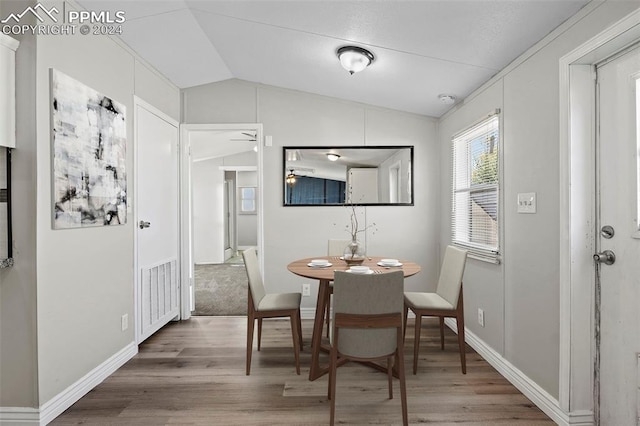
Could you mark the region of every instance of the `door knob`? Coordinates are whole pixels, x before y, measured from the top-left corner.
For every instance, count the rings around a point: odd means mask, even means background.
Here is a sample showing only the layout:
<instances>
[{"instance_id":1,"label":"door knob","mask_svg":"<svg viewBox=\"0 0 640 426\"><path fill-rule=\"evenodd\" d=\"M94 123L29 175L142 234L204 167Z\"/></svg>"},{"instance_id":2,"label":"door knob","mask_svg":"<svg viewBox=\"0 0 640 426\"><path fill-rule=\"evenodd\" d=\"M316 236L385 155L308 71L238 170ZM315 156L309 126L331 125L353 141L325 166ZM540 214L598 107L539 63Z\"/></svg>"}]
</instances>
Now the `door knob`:
<instances>
[{"instance_id":1,"label":"door knob","mask_svg":"<svg viewBox=\"0 0 640 426\"><path fill-rule=\"evenodd\" d=\"M611 265L615 263L616 257L613 251L609 250L606 250L600 253L595 253L593 256L594 261L608 265Z\"/></svg>"},{"instance_id":2,"label":"door knob","mask_svg":"<svg viewBox=\"0 0 640 426\"><path fill-rule=\"evenodd\" d=\"M149 223L151 222L142 221L142 219L139 223L139 227L140 229L149 228L151 224Z\"/></svg>"}]
</instances>

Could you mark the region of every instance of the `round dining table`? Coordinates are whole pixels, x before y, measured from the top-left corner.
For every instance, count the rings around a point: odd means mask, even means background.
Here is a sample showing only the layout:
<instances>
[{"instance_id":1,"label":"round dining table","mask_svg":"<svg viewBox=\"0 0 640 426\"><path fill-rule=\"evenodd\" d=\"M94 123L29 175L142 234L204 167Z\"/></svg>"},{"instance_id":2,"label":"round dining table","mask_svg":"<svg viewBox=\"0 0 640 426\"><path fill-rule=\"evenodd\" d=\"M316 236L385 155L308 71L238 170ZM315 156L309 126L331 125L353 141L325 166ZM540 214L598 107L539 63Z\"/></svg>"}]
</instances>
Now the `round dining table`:
<instances>
[{"instance_id":1,"label":"round dining table","mask_svg":"<svg viewBox=\"0 0 640 426\"><path fill-rule=\"evenodd\" d=\"M313 328L311 349L312 353L309 377L310 382L329 372L328 366L321 368L319 355L322 348L322 330L325 318L325 308L330 296L329 287L333 280L335 271L346 271L351 267L338 256L320 256L295 260L286 267L291 272L299 276L319 281L317 301ZM404 273L405 278L417 274L421 269L419 265L413 262L399 259L400 266L382 266L378 263L386 257L372 256L366 258L362 265L367 266L375 273L384 273L401 269ZM313 259L327 259L331 265L322 267L310 266Z\"/></svg>"}]
</instances>

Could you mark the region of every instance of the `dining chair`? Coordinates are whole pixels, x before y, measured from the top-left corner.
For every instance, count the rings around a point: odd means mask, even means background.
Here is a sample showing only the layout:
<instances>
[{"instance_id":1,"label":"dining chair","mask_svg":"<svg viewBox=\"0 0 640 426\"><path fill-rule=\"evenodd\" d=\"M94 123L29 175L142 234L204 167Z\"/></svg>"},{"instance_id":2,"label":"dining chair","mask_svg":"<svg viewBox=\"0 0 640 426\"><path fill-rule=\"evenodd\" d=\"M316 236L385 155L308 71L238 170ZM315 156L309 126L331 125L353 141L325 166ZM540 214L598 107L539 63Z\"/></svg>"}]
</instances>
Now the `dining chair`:
<instances>
[{"instance_id":1,"label":"dining chair","mask_svg":"<svg viewBox=\"0 0 640 426\"><path fill-rule=\"evenodd\" d=\"M376 274L355 274L336 270L334 280L334 299L333 322L331 340L329 382L328 396L330 400L330 424L334 425L337 375L337 365L345 360L372 361L387 360L387 368L389 400L393 398L392 382L394 357L400 384L403 425L408 425L408 420L403 345L403 300L404 272L398 271Z\"/></svg>"},{"instance_id":2,"label":"dining chair","mask_svg":"<svg viewBox=\"0 0 640 426\"><path fill-rule=\"evenodd\" d=\"M350 239L328 239L328 246L327 255L331 257L339 257L343 255L346 247L351 241ZM326 334L329 338L330 324L330 318L331 296L333 293L333 284L334 283L330 282L329 287L329 293L325 300L326 300L325 309Z\"/></svg>"},{"instance_id":3,"label":"dining chair","mask_svg":"<svg viewBox=\"0 0 640 426\"><path fill-rule=\"evenodd\" d=\"M246 365L246 375L250 374L254 327L256 318L258 322L258 351L261 347L262 321L265 318L284 317L290 317L296 369L296 373L300 375L299 353L303 345L302 337L300 309L301 293L266 293L259 266L255 247L243 251L243 256L248 278L248 319Z\"/></svg>"},{"instance_id":4,"label":"dining chair","mask_svg":"<svg viewBox=\"0 0 640 426\"><path fill-rule=\"evenodd\" d=\"M417 374L417 368L421 327L421 318L424 316L439 317L440 327L441 349L444 350L444 318L449 317L456 318L462 373L466 374L464 316L462 281L468 251L449 245L446 249L437 286L436 292L404 292L404 324L406 336L406 325L409 309L415 313L415 334L414 347L413 374Z\"/></svg>"}]
</instances>

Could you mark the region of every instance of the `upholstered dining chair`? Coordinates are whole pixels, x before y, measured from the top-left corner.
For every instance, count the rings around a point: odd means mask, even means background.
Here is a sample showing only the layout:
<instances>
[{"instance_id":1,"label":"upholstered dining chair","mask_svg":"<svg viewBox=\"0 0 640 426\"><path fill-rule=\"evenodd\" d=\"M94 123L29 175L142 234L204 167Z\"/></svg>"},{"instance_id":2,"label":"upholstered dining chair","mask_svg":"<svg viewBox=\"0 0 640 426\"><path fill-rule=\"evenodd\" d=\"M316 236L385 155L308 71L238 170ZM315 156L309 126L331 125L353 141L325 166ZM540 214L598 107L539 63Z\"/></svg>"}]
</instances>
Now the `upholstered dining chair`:
<instances>
[{"instance_id":1,"label":"upholstered dining chair","mask_svg":"<svg viewBox=\"0 0 640 426\"><path fill-rule=\"evenodd\" d=\"M450 245L446 249L435 294L427 292L405 292L404 299L404 318L406 335L406 323L409 309L415 313L415 334L414 347L413 374L417 374L417 368L421 327L421 317L426 316L439 317L440 324L441 349L444 349L444 318L449 317L456 318L458 334L458 340L462 370L462 374L466 374L465 337L464 326L464 314L462 282L467 256L467 251Z\"/></svg>"},{"instance_id":2,"label":"upholstered dining chair","mask_svg":"<svg viewBox=\"0 0 640 426\"><path fill-rule=\"evenodd\" d=\"M351 241L350 239L328 239L328 246L327 255L331 257L339 257L343 255L346 247ZM326 300L325 311L326 333L327 337L329 337L330 325L330 318L331 296L333 293L333 283L331 282L329 286L329 294Z\"/></svg>"},{"instance_id":3,"label":"upholstered dining chair","mask_svg":"<svg viewBox=\"0 0 640 426\"><path fill-rule=\"evenodd\" d=\"M370 361L387 360L387 370L389 398L393 399L392 381L394 357L400 384L403 425L408 425L408 420L403 345L403 300L404 272L398 271L376 274L358 274L336 271L334 281L334 303L330 358L329 387L328 392L330 401L330 424L334 425L336 396L337 366L343 359L359 361Z\"/></svg>"},{"instance_id":4,"label":"upholstered dining chair","mask_svg":"<svg viewBox=\"0 0 640 426\"><path fill-rule=\"evenodd\" d=\"M262 322L263 318L290 317L293 341L296 372L299 376L300 370L299 353L302 347L302 336L300 311L301 293L266 293L259 266L255 247L243 251L243 257L247 273L249 286L248 297L248 314L246 369L246 375L250 374L254 327L256 318L258 322L258 351L261 347Z\"/></svg>"}]
</instances>

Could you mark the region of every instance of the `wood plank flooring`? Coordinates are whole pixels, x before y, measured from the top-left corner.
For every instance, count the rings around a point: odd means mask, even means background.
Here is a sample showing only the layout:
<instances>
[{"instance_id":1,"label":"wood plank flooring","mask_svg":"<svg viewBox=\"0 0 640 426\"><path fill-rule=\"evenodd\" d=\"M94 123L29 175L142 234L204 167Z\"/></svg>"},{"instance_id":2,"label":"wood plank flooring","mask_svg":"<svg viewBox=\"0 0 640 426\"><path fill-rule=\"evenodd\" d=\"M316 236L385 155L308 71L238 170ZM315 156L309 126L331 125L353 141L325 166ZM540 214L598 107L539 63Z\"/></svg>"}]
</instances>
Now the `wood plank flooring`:
<instances>
[{"instance_id":1,"label":"wood plank flooring","mask_svg":"<svg viewBox=\"0 0 640 426\"><path fill-rule=\"evenodd\" d=\"M308 381L312 320L303 320L304 349L301 355L301 376L296 376L289 323L283 320L264 320L261 352L254 347L251 375L245 376L246 317L194 317L190 320L170 324L140 345L139 354L54 420L52 425L326 425L329 419L326 376L312 382ZM409 323L405 351L409 420L410 424L457 425L554 425L552 421L475 352L467 346L467 375L461 374L456 335L447 328L445 350L440 350L437 320L424 319L418 375L411 375L413 322ZM398 381L394 379L394 400L388 400L386 375L358 363L348 363L337 370L336 424L357 425L389 425L401 423L400 393ZM325 363L329 356L322 354L320 359Z\"/></svg>"}]
</instances>

